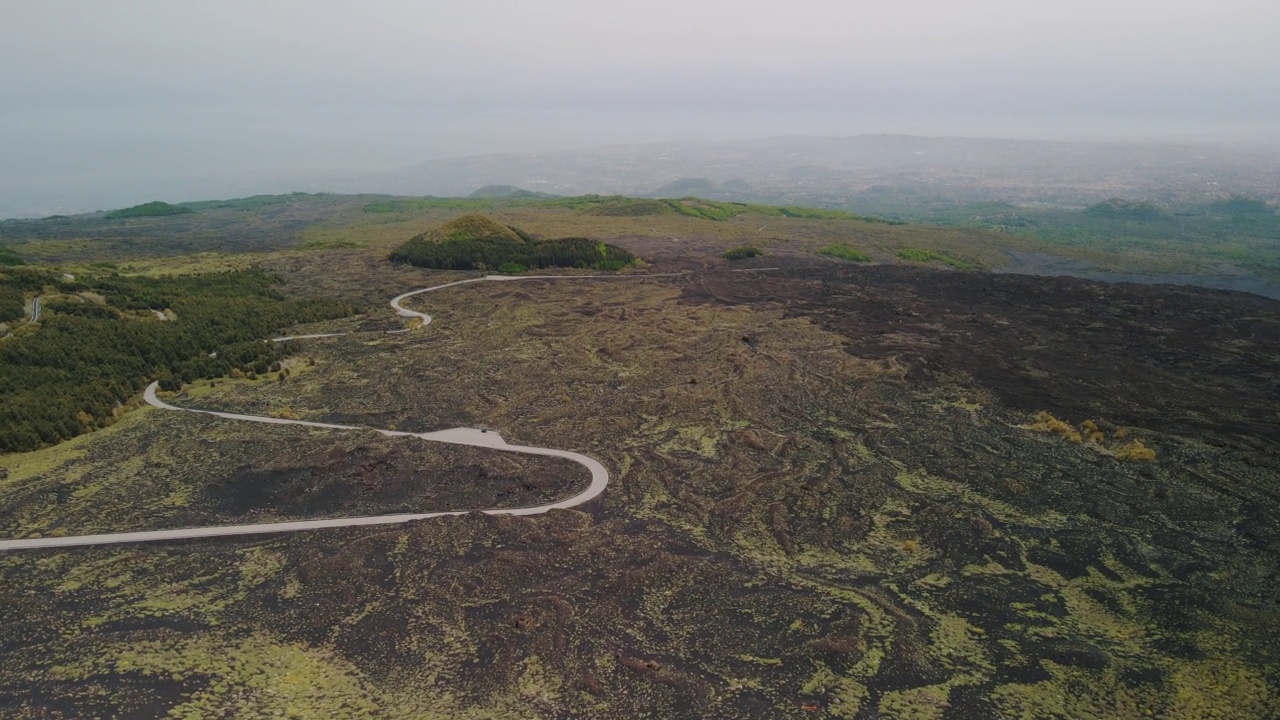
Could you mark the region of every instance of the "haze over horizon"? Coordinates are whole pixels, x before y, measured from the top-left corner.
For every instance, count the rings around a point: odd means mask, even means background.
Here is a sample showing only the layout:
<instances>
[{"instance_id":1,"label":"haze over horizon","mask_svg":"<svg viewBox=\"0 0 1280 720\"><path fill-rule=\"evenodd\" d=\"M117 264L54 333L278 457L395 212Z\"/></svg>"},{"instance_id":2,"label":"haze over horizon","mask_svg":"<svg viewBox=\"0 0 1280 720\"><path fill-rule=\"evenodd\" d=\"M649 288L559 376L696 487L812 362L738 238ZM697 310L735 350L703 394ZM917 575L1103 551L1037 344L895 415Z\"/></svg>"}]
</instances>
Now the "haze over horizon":
<instances>
[{"instance_id":1,"label":"haze over horizon","mask_svg":"<svg viewBox=\"0 0 1280 720\"><path fill-rule=\"evenodd\" d=\"M357 6L340 2L104 2L64 0L11 7L0 57L0 191L34 207L93 207L94 198L133 187L148 193L176 182L250 192L306 174L330 177L387 170L431 159L506 152L581 149L604 144L694 140L734 140L781 135L843 136L876 133L1044 139L1280 143L1280 49L1271 41L1280 8L1251 0L1147 2L1084 2L1043 8L1009 0L982 0L960 6L935 0L910 0L887 8L819 1L679 3L667 0L620 8L573 0L526 4L503 0L441 5L382 0Z\"/></svg>"}]
</instances>

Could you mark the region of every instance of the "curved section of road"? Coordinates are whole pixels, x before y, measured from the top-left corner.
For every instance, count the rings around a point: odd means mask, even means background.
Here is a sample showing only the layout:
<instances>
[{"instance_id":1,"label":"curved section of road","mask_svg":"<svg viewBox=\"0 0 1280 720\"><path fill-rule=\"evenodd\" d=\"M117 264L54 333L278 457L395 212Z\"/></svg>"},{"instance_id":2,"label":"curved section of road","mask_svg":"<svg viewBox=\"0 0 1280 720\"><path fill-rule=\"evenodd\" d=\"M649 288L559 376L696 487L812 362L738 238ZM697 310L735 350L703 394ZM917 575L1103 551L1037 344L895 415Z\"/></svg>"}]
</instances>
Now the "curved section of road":
<instances>
[{"instance_id":1,"label":"curved section of road","mask_svg":"<svg viewBox=\"0 0 1280 720\"><path fill-rule=\"evenodd\" d=\"M312 334L289 336L284 336L271 338L269 342L286 342L294 340L315 339L321 338L338 337L346 335L349 333L320 333L318 334Z\"/></svg>"},{"instance_id":2,"label":"curved section of road","mask_svg":"<svg viewBox=\"0 0 1280 720\"><path fill-rule=\"evenodd\" d=\"M528 276L490 275L462 280L407 292L393 298L390 302L391 307L402 317L422 319L422 326L430 325L433 318L428 313L406 309L401 302L411 297L430 292L460 285L481 282L499 282L537 280L630 279L665 277L681 277L686 273L654 274L622 276L616 275L550 275Z\"/></svg>"},{"instance_id":3,"label":"curved section of road","mask_svg":"<svg viewBox=\"0 0 1280 720\"><path fill-rule=\"evenodd\" d=\"M41 297L38 296L32 300L30 312L31 317L29 318L21 325L12 329L2 336L0 336L0 340L5 340L12 336L20 328L28 326L38 322L41 309ZM24 302L24 316L27 312Z\"/></svg>"},{"instance_id":4,"label":"curved section of road","mask_svg":"<svg viewBox=\"0 0 1280 720\"><path fill-rule=\"evenodd\" d=\"M331 528L396 524L436 517L459 515L477 511L493 515L537 515L556 509L570 508L592 500L604 491L609 481L607 470L595 459L575 452L541 447L508 444L497 432L462 427L423 433L413 433L357 426L286 419L179 407L167 403L157 397L158 382L153 382L144 393L144 399L149 405L164 410L204 414L230 420L354 431L373 431L389 437L412 437L427 441L486 448L498 451L565 458L584 466L590 472L591 480L587 488L574 496L553 503L519 508L483 509L337 518L310 520L57 537L0 540L0 551L45 548L58 548L290 532ZM402 302L409 297L463 284L489 281L592 279L631 279L682 276L682 273L657 275L498 276L493 275L463 280L408 292L391 299L390 304L400 316L421 318L423 327L433 321L429 314L404 308ZM280 340L333 336L323 334L275 339Z\"/></svg>"}]
</instances>

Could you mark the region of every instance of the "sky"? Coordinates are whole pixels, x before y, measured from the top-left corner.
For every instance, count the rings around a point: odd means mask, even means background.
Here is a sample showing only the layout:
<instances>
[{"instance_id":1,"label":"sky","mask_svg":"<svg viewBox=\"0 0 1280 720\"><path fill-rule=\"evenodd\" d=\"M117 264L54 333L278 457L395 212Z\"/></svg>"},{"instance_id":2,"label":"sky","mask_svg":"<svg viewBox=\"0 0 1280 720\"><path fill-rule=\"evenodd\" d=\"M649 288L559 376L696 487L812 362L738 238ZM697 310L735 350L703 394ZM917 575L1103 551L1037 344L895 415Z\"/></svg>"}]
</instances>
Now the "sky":
<instances>
[{"instance_id":1,"label":"sky","mask_svg":"<svg viewBox=\"0 0 1280 720\"><path fill-rule=\"evenodd\" d=\"M1280 4L1269 0L898 0L894 2L715 0L537 0L418 0L201 0L7 0L0 46L0 193L56 199L57 191L179 178L240 178L244 189L301 172L342 176L409 165L431 158L673 140L733 140L784 134L845 135L880 133L1057 139L1280 141Z\"/></svg>"}]
</instances>

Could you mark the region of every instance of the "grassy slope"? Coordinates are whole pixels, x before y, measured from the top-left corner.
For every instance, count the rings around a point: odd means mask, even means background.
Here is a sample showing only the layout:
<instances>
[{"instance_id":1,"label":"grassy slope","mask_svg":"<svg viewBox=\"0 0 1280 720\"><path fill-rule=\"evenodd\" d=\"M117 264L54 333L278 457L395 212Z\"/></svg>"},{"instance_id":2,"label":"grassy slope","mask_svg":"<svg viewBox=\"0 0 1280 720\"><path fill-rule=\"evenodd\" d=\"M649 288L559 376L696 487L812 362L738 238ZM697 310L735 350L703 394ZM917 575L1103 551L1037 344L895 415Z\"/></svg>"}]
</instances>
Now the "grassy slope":
<instances>
[{"instance_id":1,"label":"grassy slope","mask_svg":"<svg viewBox=\"0 0 1280 720\"><path fill-rule=\"evenodd\" d=\"M105 218L113 220L146 217L162 217L195 213L193 209L180 205L174 205L159 201L155 201L112 211L106 213Z\"/></svg>"},{"instance_id":2,"label":"grassy slope","mask_svg":"<svg viewBox=\"0 0 1280 720\"><path fill-rule=\"evenodd\" d=\"M702 253L717 254L732 246L747 244L808 254L833 243L855 246L879 262L899 262L902 249L930 250L978 268L998 268L1009 262L1004 250L1039 251L1113 267L1132 262L1120 252L1092 247L1070 247L1033 238L966 228L948 228L926 225L896 225L836 211L691 200L654 201L609 197L561 198L396 198L297 194L184 204L199 211L183 216L133 219L127 226L95 216L0 223L0 240L33 261L83 266L99 260L117 260L136 271L195 270L243 266L251 261L237 258L241 253L290 255L298 251L336 249L389 251L419 233L467 213L483 213L542 237L586 237L619 241L680 239ZM659 203L658 214L632 215L626 207Z\"/></svg>"},{"instance_id":3,"label":"grassy slope","mask_svg":"<svg viewBox=\"0 0 1280 720\"><path fill-rule=\"evenodd\" d=\"M808 252L833 243L866 246L876 260L896 262L902 249L930 250L981 269L1007 264L1003 250L1033 251L1089 263L1103 270L1119 272L1213 272L1217 263L1230 262L1273 278L1280 277L1279 216L1227 217L1211 208L1196 208L1145 221L1095 216L1079 211L1021 207L995 203L929 208L926 200L867 205L890 216L918 220L929 225L891 226L837 211L693 200L650 200L592 196L581 198L400 198L295 194L182 204L196 213L179 216L134 218L127 224L91 216L0 223L0 241L35 261L85 264L105 258L146 258L214 251L223 254L272 252L288 248L353 248L374 245L386 250L414 235L464 213L482 212L546 237L576 236L725 239L722 249L739 244L785 244ZM218 262L207 257L200 264ZM192 264L175 258L174 264Z\"/></svg>"},{"instance_id":4,"label":"grassy slope","mask_svg":"<svg viewBox=\"0 0 1280 720\"><path fill-rule=\"evenodd\" d=\"M396 201L387 206L377 204L378 212L348 213L305 232L306 242L322 245L358 239L367 246L390 249L405 239L465 212L484 212L499 221L544 237L582 236L615 240L645 258L644 247L627 244L632 239L660 242L675 239L700 252L717 255L731 247L746 244L808 255L830 244L851 244L870 254L874 260L897 263L900 250L911 248L935 251L974 267L993 268L1007 264L1006 249L1053 252L1055 246L1034 240L973 230L891 224L841 213L696 201L696 205L710 208L703 214L686 214L666 208L654 214L611 214L623 201L608 198L597 200L568 199L552 201L423 199ZM1069 248L1060 252L1069 258L1092 259L1097 253ZM641 205L660 201L641 200L624 203Z\"/></svg>"},{"instance_id":5,"label":"grassy slope","mask_svg":"<svg viewBox=\"0 0 1280 720\"><path fill-rule=\"evenodd\" d=\"M1280 280L1280 215L1254 212L1227 204L1162 209L1138 206L1138 212L1106 212L1106 204L1083 210L986 203L958 206L943 204L932 210L925 208L926 203L872 204L868 206L894 217L946 226L991 230L1046 243L1054 254L1087 253L1100 269L1117 272L1195 273L1220 271L1220 264L1230 263L1275 280Z\"/></svg>"}]
</instances>

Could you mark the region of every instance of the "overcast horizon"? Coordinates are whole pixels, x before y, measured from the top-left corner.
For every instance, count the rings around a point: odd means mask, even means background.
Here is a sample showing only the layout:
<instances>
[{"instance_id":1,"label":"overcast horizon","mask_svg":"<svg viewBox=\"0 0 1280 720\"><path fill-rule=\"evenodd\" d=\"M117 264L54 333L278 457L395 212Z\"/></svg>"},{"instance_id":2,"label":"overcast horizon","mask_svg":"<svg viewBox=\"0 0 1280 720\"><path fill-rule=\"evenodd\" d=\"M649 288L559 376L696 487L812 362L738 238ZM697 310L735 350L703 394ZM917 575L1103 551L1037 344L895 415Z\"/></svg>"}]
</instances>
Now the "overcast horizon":
<instances>
[{"instance_id":1,"label":"overcast horizon","mask_svg":"<svg viewBox=\"0 0 1280 720\"><path fill-rule=\"evenodd\" d=\"M884 8L802 0L784 6L753 1L685 3L664 0L616 9L576 0L524 4L499 0L440 5L383 0L358 5L336 2L52 2L9 8L5 46L0 47L0 192L35 203L47 194L51 207L74 195L175 178L235 178L245 189L270 184L272 176L376 172L439 158L670 141L722 141L785 135L905 134L1028 139L1280 144L1280 48L1271 42L1280 8L1254 1L1084 2L1045 8L1007 0L982 0L960 6L935 0L913 0Z\"/></svg>"}]
</instances>

